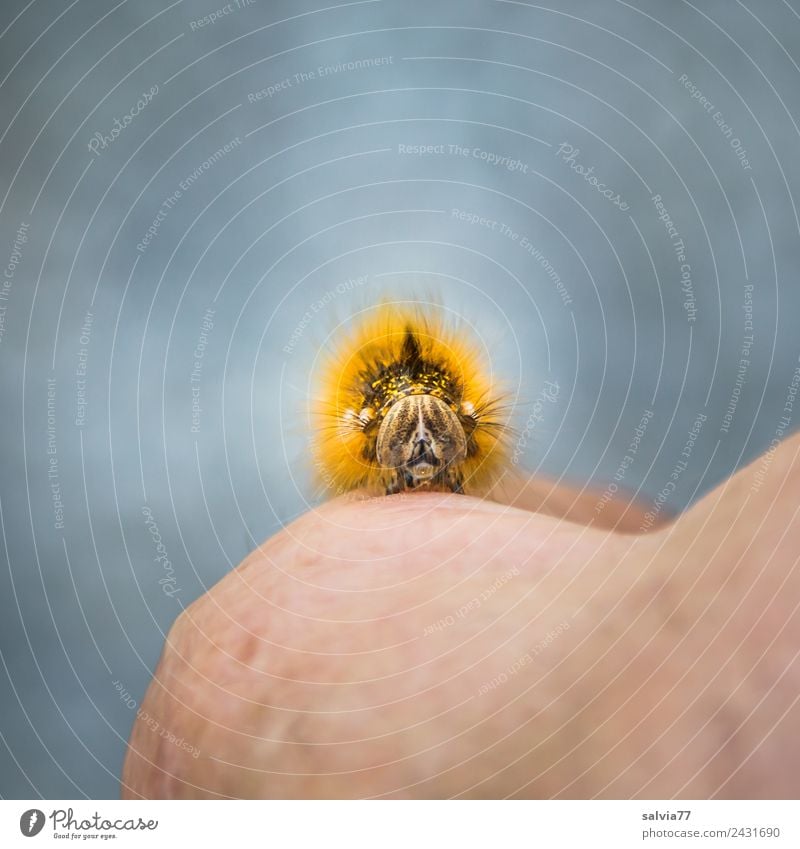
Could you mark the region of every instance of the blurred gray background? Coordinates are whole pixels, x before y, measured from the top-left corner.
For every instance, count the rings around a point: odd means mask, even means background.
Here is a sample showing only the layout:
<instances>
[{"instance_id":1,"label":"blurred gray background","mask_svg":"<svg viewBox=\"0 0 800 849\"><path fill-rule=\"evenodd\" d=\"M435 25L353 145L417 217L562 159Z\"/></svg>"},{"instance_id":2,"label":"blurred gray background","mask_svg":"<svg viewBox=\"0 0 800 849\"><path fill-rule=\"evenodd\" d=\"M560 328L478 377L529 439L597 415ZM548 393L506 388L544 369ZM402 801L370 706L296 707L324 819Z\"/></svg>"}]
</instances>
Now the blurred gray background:
<instances>
[{"instance_id":1,"label":"blurred gray background","mask_svg":"<svg viewBox=\"0 0 800 849\"><path fill-rule=\"evenodd\" d=\"M399 299L433 295L473 327L519 400L515 423L528 437L517 458L529 471L631 489L655 509L682 509L796 426L800 411L785 402L798 372L800 5L797 1L570 0L542 5L486 0L374 0L326 5L325 0L205 0L44 3L4 0L0 14L0 385L2 420L0 495L0 794L4 797L116 797L125 742L167 630L178 613L265 538L313 503L303 413L316 358L337 326L385 295ZM547 381L559 391L536 406Z\"/></svg>"}]
</instances>

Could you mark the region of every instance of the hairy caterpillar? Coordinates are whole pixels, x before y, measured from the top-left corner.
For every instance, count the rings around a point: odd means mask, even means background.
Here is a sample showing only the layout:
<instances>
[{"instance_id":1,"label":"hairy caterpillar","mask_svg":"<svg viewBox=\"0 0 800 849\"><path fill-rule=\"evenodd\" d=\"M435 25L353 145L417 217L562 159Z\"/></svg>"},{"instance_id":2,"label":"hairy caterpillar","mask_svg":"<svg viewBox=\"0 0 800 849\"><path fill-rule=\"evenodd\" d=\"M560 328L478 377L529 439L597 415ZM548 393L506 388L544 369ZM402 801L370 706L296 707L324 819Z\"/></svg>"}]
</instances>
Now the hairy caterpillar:
<instances>
[{"instance_id":1,"label":"hairy caterpillar","mask_svg":"<svg viewBox=\"0 0 800 849\"><path fill-rule=\"evenodd\" d=\"M480 348L464 327L448 322L440 306L385 303L369 311L323 362L318 383L317 402L313 405L314 457L320 483L337 495L360 487L390 495L407 490L425 489L477 494L487 491L508 463L509 453L504 398L480 354Z\"/></svg>"}]
</instances>

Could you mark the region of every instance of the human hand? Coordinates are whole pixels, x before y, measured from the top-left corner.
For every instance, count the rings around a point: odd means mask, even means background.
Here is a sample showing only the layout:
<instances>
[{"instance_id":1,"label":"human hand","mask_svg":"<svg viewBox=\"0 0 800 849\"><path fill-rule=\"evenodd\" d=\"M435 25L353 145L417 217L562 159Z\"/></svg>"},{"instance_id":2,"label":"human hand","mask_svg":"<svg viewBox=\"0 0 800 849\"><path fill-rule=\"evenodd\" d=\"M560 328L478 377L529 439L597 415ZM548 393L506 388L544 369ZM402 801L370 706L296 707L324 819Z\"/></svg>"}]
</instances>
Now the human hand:
<instances>
[{"instance_id":1,"label":"human hand","mask_svg":"<svg viewBox=\"0 0 800 849\"><path fill-rule=\"evenodd\" d=\"M800 437L793 437L766 460L759 459L670 525L637 537L475 498L419 493L370 500L340 499L308 513L268 541L187 610L175 624L142 708L158 723L199 751L197 758L137 721L122 776L125 797L520 797L621 798L797 797L800 713L800 572L796 565L800 484ZM550 508L587 522L595 499L561 488L551 493ZM617 507L608 516L634 529L642 513ZM543 492L533 486L519 503L541 506Z\"/></svg>"}]
</instances>

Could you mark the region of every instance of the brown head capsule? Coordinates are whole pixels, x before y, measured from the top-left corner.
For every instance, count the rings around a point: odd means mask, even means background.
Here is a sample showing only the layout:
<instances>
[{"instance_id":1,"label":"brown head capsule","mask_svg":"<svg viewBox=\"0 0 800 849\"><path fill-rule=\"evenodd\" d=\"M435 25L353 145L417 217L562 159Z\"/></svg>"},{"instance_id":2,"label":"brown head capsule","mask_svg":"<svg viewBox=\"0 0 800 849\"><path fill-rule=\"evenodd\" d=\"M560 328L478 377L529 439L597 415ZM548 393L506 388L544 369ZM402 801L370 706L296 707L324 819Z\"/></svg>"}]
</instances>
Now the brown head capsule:
<instances>
[{"instance_id":1,"label":"brown head capsule","mask_svg":"<svg viewBox=\"0 0 800 849\"><path fill-rule=\"evenodd\" d=\"M432 395L409 395L394 403L385 416L377 436L377 458L381 466L391 472L391 483L387 488L389 492L431 484L460 492L461 481L455 466L466 457L467 445L464 430L458 418L446 403Z\"/></svg>"}]
</instances>

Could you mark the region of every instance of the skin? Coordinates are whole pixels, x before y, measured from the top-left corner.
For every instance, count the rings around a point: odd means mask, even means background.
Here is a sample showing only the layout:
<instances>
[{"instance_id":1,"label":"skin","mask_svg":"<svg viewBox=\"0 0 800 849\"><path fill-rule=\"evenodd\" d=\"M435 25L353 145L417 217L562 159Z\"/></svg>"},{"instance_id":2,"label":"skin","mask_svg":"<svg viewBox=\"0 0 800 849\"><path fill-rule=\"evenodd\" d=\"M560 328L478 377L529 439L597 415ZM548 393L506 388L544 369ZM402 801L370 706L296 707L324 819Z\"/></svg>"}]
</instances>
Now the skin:
<instances>
[{"instance_id":1,"label":"skin","mask_svg":"<svg viewBox=\"0 0 800 849\"><path fill-rule=\"evenodd\" d=\"M368 500L340 499L308 513L267 542L178 617L142 706L159 727L186 741L178 746L137 719L123 772L122 791L125 798L213 797L276 798L296 797L797 798L800 792L800 568L800 435L796 435L730 479L674 521L637 534L648 506L611 502L597 514L598 494L532 481L504 493L515 507L464 496L421 492Z\"/></svg>"}]
</instances>

